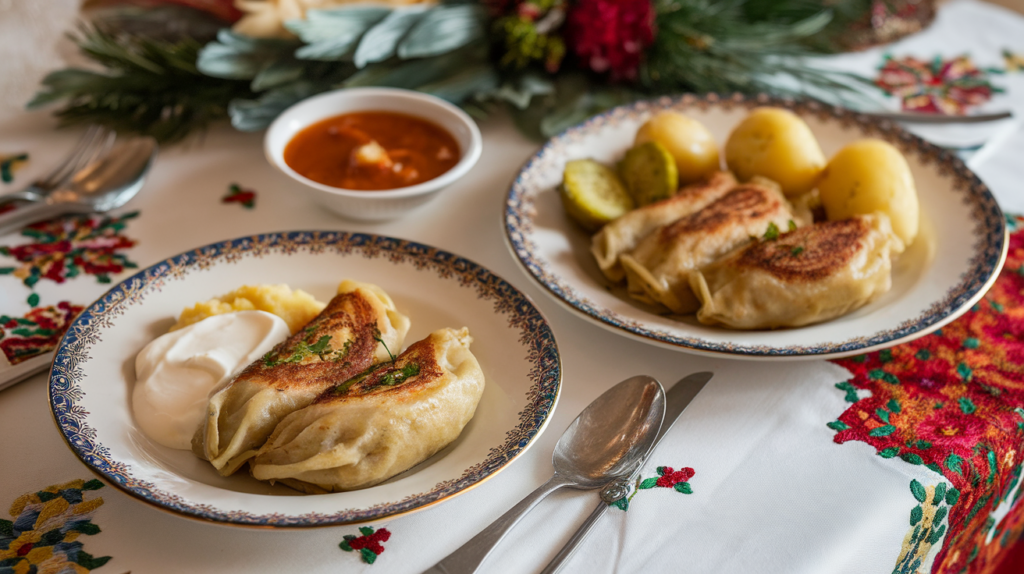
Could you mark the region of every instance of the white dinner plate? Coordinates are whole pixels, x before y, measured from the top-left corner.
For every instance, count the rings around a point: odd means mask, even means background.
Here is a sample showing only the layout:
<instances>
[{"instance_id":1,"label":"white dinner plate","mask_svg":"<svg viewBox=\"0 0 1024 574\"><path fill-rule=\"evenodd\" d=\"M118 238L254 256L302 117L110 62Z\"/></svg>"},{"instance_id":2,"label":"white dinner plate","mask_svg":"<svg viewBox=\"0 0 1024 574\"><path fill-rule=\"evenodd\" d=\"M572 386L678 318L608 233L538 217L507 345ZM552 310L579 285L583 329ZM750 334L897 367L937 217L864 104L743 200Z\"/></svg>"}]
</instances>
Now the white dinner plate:
<instances>
[{"instance_id":1,"label":"white dinner plate","mask_svg":"<svg viewBox=\"0 0 1024 574\"><path fill-rule=\"evenodd\" d=\"M780 359L832 358L864 353L921 337L956 318L979 300L995 280L1005 258L1008 241L1005 217L987 187L951 152L927 143L896 124L817 102L776 99L765 95L721 97L713 95L668 97L617 107L586 121L549 140L521 169L507 194L504 215L507 244L527 275L540 284L548 295L579 316L619 334L669 348L708 355L752 359ZM806 120L828 158L852 140L869 137L883 139L895 145L906 156L916 184L921 206L921 233L911 247L894 262L892 290L861 309L824 323L793 329L746 331L701 325L694 316L669 316L632 300L622 288L608 284L590 253L590 236L566 218L557 190L567 160L589 158L610 163L618 160L633 143L638 128L653 114L666 108L683 112L706 126L722 146L731 130L752 108L765 105L786 107Z\"/></svg>"},{"instance_id":2,"label":"white dinner plate","mask_svg":"<svg viewBox=\"0 0 1024 574\"><path fill-rule=\"evenodd\" d=\"M560 390L561 368L556 342L546 320L523 293L478 264L430 246L394 238L342 232L303 231L252 236L198 248L159 263L122 282L89 307L74 321L57 349L48 389L54 418L70 448L90 468L133 497L184 516L235 525L282 527L322 526L366 522L418 510L472 488L507 466L533 444L549 422ZM378 284L392 296L398 309L413 321L406 343L421 339L437 328L467 326L473 338L471 348L485 373L485 390L475 415L456 441L425 462L375 487L341 493L306 496L281 485L258 482L243 470L226 479L190 452L160 446L142 434L130 409L135 356L149 341L166 332L183 308L228 292L245 284L286 283L327 302L336 292L337 286L345 278Z\"/></svg>"}]
</instances>

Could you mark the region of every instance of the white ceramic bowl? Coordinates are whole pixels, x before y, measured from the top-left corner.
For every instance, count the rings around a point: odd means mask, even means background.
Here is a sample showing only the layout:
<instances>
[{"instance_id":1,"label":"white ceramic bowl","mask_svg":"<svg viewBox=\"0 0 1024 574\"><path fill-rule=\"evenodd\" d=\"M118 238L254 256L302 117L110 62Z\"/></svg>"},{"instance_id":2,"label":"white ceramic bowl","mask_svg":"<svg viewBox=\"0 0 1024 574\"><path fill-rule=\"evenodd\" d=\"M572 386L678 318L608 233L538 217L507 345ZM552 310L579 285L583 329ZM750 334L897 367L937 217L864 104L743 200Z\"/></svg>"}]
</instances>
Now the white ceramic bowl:
<instances>
[{"instance_id":1,"label":"white ceramic bowl","mask_svg":"<svg viewBox=\"0 0 1024 574\"><path fill-rule=\"evenodd\" d=\"M285 110L271 125L265 134L264 149L269 162L297 182L313 201L346 218L368 221L381 221L396 218L425 203L443 189L467 173L478 160L482 149L481 135L474 121L462 110L442 99L418 92L392 88L346 88L318 95L302 101ZM284 150L289 141L300 131L317 122L337 115L361 111L383 111L403 113L428 120L447 130L459 144L461 155L460 161L448 171L435 178L416 185L388 190L352 190L329 186L302 176L284 162Z\"/></svg>"}]
</instances>

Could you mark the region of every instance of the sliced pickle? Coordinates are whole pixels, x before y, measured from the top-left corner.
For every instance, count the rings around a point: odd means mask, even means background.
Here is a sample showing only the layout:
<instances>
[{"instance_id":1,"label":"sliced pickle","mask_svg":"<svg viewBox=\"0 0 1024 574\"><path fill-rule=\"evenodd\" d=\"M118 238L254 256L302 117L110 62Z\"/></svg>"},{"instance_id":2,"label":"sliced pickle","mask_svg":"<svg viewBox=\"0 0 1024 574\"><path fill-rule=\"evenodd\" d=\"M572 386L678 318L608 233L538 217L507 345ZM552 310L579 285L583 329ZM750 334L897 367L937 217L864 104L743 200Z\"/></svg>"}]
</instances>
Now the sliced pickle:
<instances>
[{"instance_id":1,"label":"sliced pickle","mask_svg":"<svg viewBox=\"0 0 1024 574\"><path fill-rule=\"evenodd\" d=\"M674 158L662 144L652 141L632 147L619 164L619 171L628 191L638 206L642 206L671 197L677 192L679 180L677 167Z\"/></svg>"},{"instance_id":2,"label":"sliced pickle","mask_svg":"<svg viewBox=\"0 0 1024 574\"><path fill-rule=\"evenodd\" d=\"M593 231L623 215L634 208L634 202L616 173L609 167L590 159L568 161L564 171L564 178L561 195L567 214L575 221L585 228Z\"/></svg>"}]
</instances>

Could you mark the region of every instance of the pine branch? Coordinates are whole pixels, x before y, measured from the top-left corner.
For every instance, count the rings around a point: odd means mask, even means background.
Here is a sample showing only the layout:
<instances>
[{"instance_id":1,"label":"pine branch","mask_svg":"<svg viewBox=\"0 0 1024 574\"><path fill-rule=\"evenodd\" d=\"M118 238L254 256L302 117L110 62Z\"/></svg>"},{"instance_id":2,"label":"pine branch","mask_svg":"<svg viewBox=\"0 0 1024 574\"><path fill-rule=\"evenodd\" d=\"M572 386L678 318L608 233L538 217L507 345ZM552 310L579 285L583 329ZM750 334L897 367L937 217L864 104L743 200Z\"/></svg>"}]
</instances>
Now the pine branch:
<instances>
[{"instance_id":1,"label":"pine branch","mask_svg":"<svg viewBox=\"0 0 1024 574\"><path fill-rule=\"evenodd\" d=\"M195 64L201 45L191 37L170 41L117 32L95 25L81 24L77 34L69 35L83 54L106 69L102 72L71 68L50 73L43 81L43 88L28 105L31 109L60 101L65 105L55 113L62 124L97 123L122 131L150 135L162 142L179 141L191 133L204 130L210 123L228 118L228 103L233 99L254 97L248 81L235 81L209 77L200 73Z\"/></svg>"}]
</instances>

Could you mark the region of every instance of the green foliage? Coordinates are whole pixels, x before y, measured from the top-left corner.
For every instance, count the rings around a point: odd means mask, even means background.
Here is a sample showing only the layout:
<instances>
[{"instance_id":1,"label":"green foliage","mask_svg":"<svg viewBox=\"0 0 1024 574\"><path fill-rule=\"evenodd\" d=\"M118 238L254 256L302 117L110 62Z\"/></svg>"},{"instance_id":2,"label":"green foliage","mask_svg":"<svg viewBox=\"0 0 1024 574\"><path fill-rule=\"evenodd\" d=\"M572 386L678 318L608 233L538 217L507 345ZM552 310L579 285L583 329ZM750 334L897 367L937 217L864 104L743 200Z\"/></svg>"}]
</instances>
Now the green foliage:
<instances>
[{"instance_id":1,"label":"green foliage","mask_svg":"<svg viewBox=\"0 0 1024 574\"><path fill-rule=\"evenodd\" d=\"M31 109L62 100L65 106L56 113L62 124L99 123L120 131L139 132L153 136L163 142L177 141L227 116L229 101L252 96L248 83L210 77L199 72L195 64L201 45L193 39L158 40L107 30L101 26L83 25L71 37L83 54L106 69L101 72L73 68L52 72L43 81L43 88L28 105Z\"/></svg>"}]
</instances>

